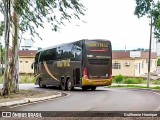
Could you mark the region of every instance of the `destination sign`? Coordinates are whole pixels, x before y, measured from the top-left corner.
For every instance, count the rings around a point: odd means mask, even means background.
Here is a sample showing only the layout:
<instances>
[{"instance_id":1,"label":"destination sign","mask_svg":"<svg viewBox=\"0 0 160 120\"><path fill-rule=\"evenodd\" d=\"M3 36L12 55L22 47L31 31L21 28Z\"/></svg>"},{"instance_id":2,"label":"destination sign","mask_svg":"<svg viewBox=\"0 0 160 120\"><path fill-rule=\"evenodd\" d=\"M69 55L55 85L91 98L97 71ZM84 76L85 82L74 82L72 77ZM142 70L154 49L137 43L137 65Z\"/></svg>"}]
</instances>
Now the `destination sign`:
<instances>
[{"instance_id":1,"label":"destination sign","mask_svg":"<svg viewBox=\"0 0 160 120\"><path fill-rule=\"evenodd\" d=\"M90 47L94 47L107 48L108 47L108 43L88 43L90 44L86 44Z\"/></svg>"}]
</instances>

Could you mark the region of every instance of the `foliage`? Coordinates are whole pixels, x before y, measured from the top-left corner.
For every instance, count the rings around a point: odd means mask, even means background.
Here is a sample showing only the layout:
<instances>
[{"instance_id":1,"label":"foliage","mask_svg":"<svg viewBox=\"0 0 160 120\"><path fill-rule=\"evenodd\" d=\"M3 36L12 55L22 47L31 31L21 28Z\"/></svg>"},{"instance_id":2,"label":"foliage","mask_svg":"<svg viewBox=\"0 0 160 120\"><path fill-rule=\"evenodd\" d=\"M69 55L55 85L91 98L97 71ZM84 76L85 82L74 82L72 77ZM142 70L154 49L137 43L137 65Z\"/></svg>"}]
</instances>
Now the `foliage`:
<instances>
[{"instance_id":1,"label":"foliage","mask_svg":"<svg viewBox=\"0 0 160 120\"><path fill-rule=\"evenodd\" d=\"M154 87L150 87L148 88L147 86L143 86L133 85L116 85L114 86L108 86L106 87L113 88L118 88L116 87L123 88L132 88L145 89L149 89L160 90L160 87L158 86Z\"/></svg>"},{"instance_id":2,"label":"foliage","mask_svg":"<svg viewBox=\"0 0 160 120\"><path fill-rule=\"evenodd\" d=\"M126 84L142 84L143 80L144 79L138 78L128 78L124 80L123 83Z\"/></svg>"},{"instance_id":3,"label":"foliage","mask_svg":"<svg viewBox=\"0 0 160 120\"><path fill-rule=\"evenodd\" d=\"M25 39L25 37L21 36L25 33L29 33L32 37L31 36L32 41L34 37L37 36L40 38L41 38L38 32L37 31L39 28L40 27L44 28L45 27L44 23L50 23L51 26L53 31L56 31L60 29L61 25L65 25L64 21L67 21L72 22L69 20L74 19L80 19L80 15L84 15L85 8L80 1L81 0L32 0L34 1L28 0L16 0L16 4L14 4L10 7L13 7L16 12L19 16L19 30L21 31L21 35L18 37L22 39L22 38ZM0 11L3 15L5 10L4 7L4 3L3 1L0 5ZM0 27L0 34L2 30L3 32L4 30L4 23L2 20L2 27ZM11 18L11 22L13 22L13 18Z\"/></svg>"},{"instance_id":4,"label":"foliage","mask_svg":"<svg viewBox=\"0 0 160 120\"><path fill-rule=\"evenodd\" d=\"M149 14L149 13L152 8L151 7L153 3L153 0L134 0L136 1L136 5L135 9L134 14L138 16L138 18L142 17L147 14Z\"/></svg>"},{"instance_id":5,"label":"foliage","mask_svg":"<svg viewBox=\"0 0 160 120\"><path fill-rule=\"evenodd\" d=\"M24 75L26 76L21 76L20 81L20 83L34 83L36 80L37 79L33 76Z\"/></svg>"},{"instance_id":6,"label":"foliage","mask_svg":"<svg viewBox=\"0 0 160 120\"><path fill-rule=\"evenodd\" d=\"M154 80L153 79L152 84L160 84L160 80Z\"/></svg>"},{"instance_id":7,"label":"foliage","mask_svg":"<svg viewBox=\"0 0 160 120\"><path fill-rule=\"evenodd\" d=\"M142 17L146 15L151 18L152 15L153 20L152 24L154 27L154 34L155 38L160 38L160 3L158 0L155 4L154 1L155 0L136 0L136 5L135 9L134 14L138 16L138 18Z\"/></svg>"},{"instance_id":8,"label":"foliage","mask_svg":"<svg viewBox=\"0 0 160 120\"><path fill-rule=\"evenodd\" d=\"M32 37L31 38L34 42L33 38L37 35L40 39L41 38L38 32L37 31L40 27L44 28L45 25L42 23L46 22L51 24L52 28L53 31L57 31L60 27L62 25L64 25L64 21L66 20L70 22L71 19L80 19L80 15L84 15L85 8L84 7L79 1L80 0L32 0L34 1L28 0L12 0L14 1L8 0L3 0L0 4L0 12L3 14L4 18L4 28L6 29L1 29L3 28L2 26L3 24L1 24L0 31L2 36L4 30L5 45L5 60L6 64L5 68L4 83L3 95L8 95L10 91L14 91L17 90L13 87L15 87L18 76L16 72L16 66L18 62L16 62L18 58L17 55L18 47L18 38L22 38L26 39L22 35L25 33L29 33ZM11 29L13 34L12 39L12 49L11 64L9 65L8 53L9 49L10 37L10 33ZM11 15L12 11L13 9L13 15L12 13ZM17 31L20 30L20 32ZM17 34L20 33L20 35ZM12 90L10 88L14 89Z\"/></svg>"},{"instance_id":9,"label":"foliage","mask_svg":"<svg viewBox=\"0 0 160 120\"><path fill-rule=\"evenodd\" d=\"M119 74L120 75L117 75L114 77L114 81L117 83L121 83L124 79L125 77L123 75Z\"/></svg>"},{"instance_id":10,"label":"foliage","mask_svg":"<svg viewBox=\"0 0 160 120\"><path fill-rule=\"evenodd\" d=\"M4 27L5 25L4 26L4 21L0 21L0 37L3 36Z\"/></svg>"},{"instance_id":11,"label":"foliage","mask_svg":"<svg viewBox=\"0 0 160 120\"><path fill-rule=\"evenodd\" d=\"M158 58L157 65L158 66L160 66L160 58Z\"/></svg>"},{"instance_id":12,"label":"foliage","mask_svg":"<svg viewBox=\"0 0 160 120\"><path fill-rule=\"evenodd\" d=\"M70 22L71 19L80 19L80 18L79 14L84 15L83 11L85 11L85 9L83 5L78 1L80 0L36 0L32 1L28 0L17 0L17 6L15 6L15 8L17 12L20 17L19 22L19 30L23 33L28 32L32 35L31 39L33 40L34 35L35 36L39 36L37 37L41 38L38 32L37 31L39 28L40 27L44 28L45 27L43 23L45 22L50 23L51 26L53 31L57 31L60 27L62 25L64 25L64 21L66 20Z\"/></svg>"},{"instance_id":13,"label":"foliage","mask_svg":"<svg viewBox=\"0 0 160 120\"><path fill-rule=\"evenodd\" d=\"M2 84L4 80L4 76L0 76L0 84Z\"/></svg>"}]
</instances>

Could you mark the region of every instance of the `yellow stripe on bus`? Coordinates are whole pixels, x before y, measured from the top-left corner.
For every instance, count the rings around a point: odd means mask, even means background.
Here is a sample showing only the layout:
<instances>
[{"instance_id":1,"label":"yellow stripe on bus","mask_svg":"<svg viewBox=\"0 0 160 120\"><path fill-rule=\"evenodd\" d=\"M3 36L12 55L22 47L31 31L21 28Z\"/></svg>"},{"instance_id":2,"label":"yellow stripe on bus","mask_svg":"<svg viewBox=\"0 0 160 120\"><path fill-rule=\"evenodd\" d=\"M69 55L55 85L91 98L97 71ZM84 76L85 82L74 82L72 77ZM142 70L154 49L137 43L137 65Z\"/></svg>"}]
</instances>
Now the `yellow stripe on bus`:
<instances>
[{"instance_id":1,"label":"yellow stripe on bus","mask_svg":"<svg viewBox=\"0 0 160 120\"><path fill-rule=\"evenodd\" d=\"M59 81L56 77L55 78L49 70L47 65L45 61L43 62L45 69L50 76L57 81Z\"/></svg>"}]
</instances>

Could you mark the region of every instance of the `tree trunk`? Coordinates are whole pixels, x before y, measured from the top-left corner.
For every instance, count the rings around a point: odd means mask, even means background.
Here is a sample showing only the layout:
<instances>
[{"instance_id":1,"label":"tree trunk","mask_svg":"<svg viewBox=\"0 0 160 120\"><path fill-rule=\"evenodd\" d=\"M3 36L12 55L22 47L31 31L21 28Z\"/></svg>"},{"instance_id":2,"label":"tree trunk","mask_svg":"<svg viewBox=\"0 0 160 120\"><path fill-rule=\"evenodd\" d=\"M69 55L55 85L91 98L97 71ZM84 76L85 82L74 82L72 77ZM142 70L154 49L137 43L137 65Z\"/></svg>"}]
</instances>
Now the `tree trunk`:
<instances>
[{"instance_id":1,"label":"tree trunk","mask_svg":"<svg viewBox=\"0 0 160 120\"><path fill-rule=\"evenodd\" d=\"M12 46L12 58L10 66L10 71L9 69L11 77L10 80L11 78L11 92L15 92L19 91L15 88L17 88L16 86L18 85L16 85L18 81L18 77L16 76L18 76L17 67L18 51L18 45L17 47L18 43L17 45L18 41L18 25L17 14L16 10L14 9L13 13L13 31ZM15 8L16 4L17 4L17 0L14 0L14 8Z\"/></svg>"},{"instance_id":2,"label":"tree trunk","mask_svg":"<svg viewBox=\"0 0 160 120\"><path fill-rule=\"evenodd\" d=\"M9 44L10 27L10 0L4 0L3 3L4 1L5 11L4 17L5 21L5 65L4 80L2 95L4 95L2 96L9 95L9 84L8 77L9 79L8 72L9 58L8 56Z\"/></svg>"}]
</instances>

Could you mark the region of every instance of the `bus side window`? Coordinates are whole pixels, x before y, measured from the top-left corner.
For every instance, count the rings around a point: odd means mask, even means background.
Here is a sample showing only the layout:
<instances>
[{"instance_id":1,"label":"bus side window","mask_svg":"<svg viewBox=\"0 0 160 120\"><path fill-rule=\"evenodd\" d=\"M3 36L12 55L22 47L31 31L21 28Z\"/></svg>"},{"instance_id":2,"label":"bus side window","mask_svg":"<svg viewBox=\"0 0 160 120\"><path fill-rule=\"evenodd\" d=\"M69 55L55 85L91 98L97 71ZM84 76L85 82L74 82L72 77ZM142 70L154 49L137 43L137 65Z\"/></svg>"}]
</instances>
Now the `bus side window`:
<instances>
[{"instance_id":1,"label":"bus side window","mask_svg":"<svg viewBox=\"0 0 160 120\"><path fill-rule=\"evenodd\" d=\"M74 49L75 55L75 59L79 61L80 60L81 60L82 55L81 57L82 51L82 45L80 43L76 43L78 44L75 44L75 51Z\"/></svg>"},{"instance_id":2,"label":"bus side window","mask_svg":"<svg viewBox=\"0 0 160 120\"><path fill-rule=\"evenodd\" d=\"M58 47L56 51L57 55L56 54L57 58L57 59L61 59L63 54L63 51L61 47Z\"/></svg>"},{"instance_id":3,"label":"bus side window","mask_svg":"<svg viewBox=\"0 0 160 120\"><path fill-rule=\"evenodd\" d=\"M39 63L40 63L44 61L45 61L45 57L46 51L44 51L40 54Z\"/></svg>"},{"instance_id":4,"label":"bus side window","mask_svg":"<svg viewBox=\"0 0 160 120\"><path fill-rule=\"evenodd\" d=\"M38 52L35 57L35 63L38 63L40 54L40 52Z\"/></svg>"},{"instance_id":5,"label":"bus side window","mask_svg":"<svg viewBox=\"0 0 160 120\"><path fill-rule=\"evenodd\" d=\"M31 69L33 69L35 65L35 63L34 61L31 65Z\"/></svg>"}]
</instances>

